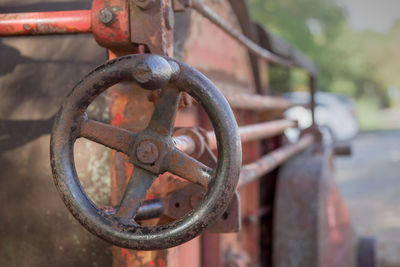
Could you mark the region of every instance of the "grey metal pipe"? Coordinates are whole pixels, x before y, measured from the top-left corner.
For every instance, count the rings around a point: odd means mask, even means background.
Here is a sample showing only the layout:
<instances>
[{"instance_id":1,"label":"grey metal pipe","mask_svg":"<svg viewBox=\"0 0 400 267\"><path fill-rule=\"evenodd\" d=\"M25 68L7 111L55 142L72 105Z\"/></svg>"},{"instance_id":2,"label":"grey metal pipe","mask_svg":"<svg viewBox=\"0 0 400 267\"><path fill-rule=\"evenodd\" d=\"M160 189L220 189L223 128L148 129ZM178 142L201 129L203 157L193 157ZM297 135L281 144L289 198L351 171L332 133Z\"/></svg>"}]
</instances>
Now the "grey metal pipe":
<instances>
[{"instance_id":1,"label":"grey metal pipe","mask_svg":"<svg viewBox=\"0 0 400 267\"><path fill-rule=\"evenodd\" d=\"M281 119L283 120L278 120L261 123L244 126L239 127L239 133L242 143L261 139L270 137L275 136L281 133L288 128L297 127L297 122L291 120ZM210 131L211 132L207 132L208 144L212 150L217 148L215 133Z\"/></svg>"},{"instance_id":2,"label":"grey metal pipe","mask_svg":"<svg viewBox=\"0 0 400 267\"><path fill-rule=\"evenodd\" d=\"M272 96L266 96L254 94L231 92L226 92L222 90L223 93L232 108L241 109L260 111L273 110L285 110L295 105L288 100L282 97Z\"/></svg>"},{"instance_id":3,"label":"grey metal pipe","mask_svg":"<svg viewBox=\"0 0 400 267\"><path fill-rule=\"evenodd\" d=\"M238 187L241 187L250 183L258 179L274 169L287 160L305 149L311 145L314 141L314 135L308 134L300 138L300 139L297 143L293 144L286 145L280 148L275 150L268 154L262 157L258 160L250 164L243 166L241 170L240 175Z\"/></svg>"},{"instance_id":4,"label":"grey metal pipe","mask_svg":"<svg viewBox=\"0 0 400 267\"><path fill-rule=\"evenodd\" d=\"M244 126L239 127L238 130L242 143L261 139L270 137L275 136L283 132L285 129L297 126L297 122L291 120L281 119L283 120L278 120ZM186 135L181 135L175 136L173 138L175 145L179 150L183 151L188 154L191 154L198 149L194 140L190 136ZM203 141L212 149L217 149L217 143L215 134L212 130L206 133L206 140Z\"/></svg>"},{"instance_id":5,"label":"grey metal pipe","mask_svg":"<svg viewBox=\"0 0 400 267\"><path fill-rule=\"evenodd\" d=\"M194 141L190 136L184 135L178 135L180 136L175 136L173 137L173 141L176 147L180 150L190 155L196 150L196 145Z\"/></svg>"}]
</instances>

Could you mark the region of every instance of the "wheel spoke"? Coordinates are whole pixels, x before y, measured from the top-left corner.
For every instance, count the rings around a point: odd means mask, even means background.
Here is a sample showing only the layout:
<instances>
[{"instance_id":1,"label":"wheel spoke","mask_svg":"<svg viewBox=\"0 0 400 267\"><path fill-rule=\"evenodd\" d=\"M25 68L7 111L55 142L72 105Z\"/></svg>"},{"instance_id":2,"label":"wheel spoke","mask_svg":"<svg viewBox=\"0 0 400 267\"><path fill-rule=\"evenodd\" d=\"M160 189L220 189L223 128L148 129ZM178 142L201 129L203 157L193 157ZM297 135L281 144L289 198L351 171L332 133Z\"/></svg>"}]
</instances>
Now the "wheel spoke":
<instances>
[{"instance_id":1,"label":"wheel spoke","mask_svg":"<svg viewBox=\"0 0 400 267\"><path fill-rule=\"evenodd\" d=\"M180 99L181 94L179 90L169 87L167 87L161 90L161 94L155 102L155 109L152 115L148 128L153 131L159 134L164 135L171 135L174 128L174 123L177 110Z\"/></svg>"},{"instance_id":2,"label":"wheel spoke","mask_svg":"<svg viewBox=\"0 0 400 267\"><path fill-rule=\"evenodd\" d=\"M136 134L122 128L112 126L107 124L92 120L83 120L81 124L80 132L80 136L120 152L122 152L128 155L129 151L130 144L135 140Z\"/></svg>"},{"instance_id":3,"label":"wheel spoke","mask_svg":"<svg viewBox=\"0 0 400 267\"><path fill-rule=\"evenodd\" d=\"M133 172L127 185L119 207L116 213L116 216L122 218L123 222L128 223L132 221L135 217L146 196L149 189L157 176L137 166L134 166Z\"/></svg>"},{"instance_id":4,"label":"wheel spoke","mask_svg":"<svg viewBox=\"0 0 400 267\"><path fill-rule=\"evenodd\" d=\"M207 189L208 185L213 177L214 169L208 167L202 163L191 157L178 149L174 148L170 153L168 159L168 171L185 179L194 183L198 184Z\"/></svg>"}]
</instances>

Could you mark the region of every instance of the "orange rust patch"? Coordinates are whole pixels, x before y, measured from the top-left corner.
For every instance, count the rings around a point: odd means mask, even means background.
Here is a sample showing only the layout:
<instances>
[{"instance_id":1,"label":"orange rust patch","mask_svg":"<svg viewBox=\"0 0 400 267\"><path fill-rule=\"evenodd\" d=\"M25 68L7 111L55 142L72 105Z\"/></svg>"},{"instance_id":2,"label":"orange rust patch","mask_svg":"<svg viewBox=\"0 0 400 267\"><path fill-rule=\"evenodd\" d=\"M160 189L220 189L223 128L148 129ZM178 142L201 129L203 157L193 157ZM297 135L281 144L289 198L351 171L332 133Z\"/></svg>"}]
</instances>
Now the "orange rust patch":
<instances>
[{"instance_id":1,"label":"orange rust patch","mask_svg":"<svg viewBox=\"0 0 400 267\"><path fill-rule=\"evenodd\" d=\"M158 261L158 266L161 267L166 267L166 263L163 259L159 258Z\"/></svg>"},{"instance_id":2,"label":"orange rust patch","mask_svg":"<svg viewBox=\"0 0 400 267\"><path fill-rule=\"evenodd\" d=\"M112 123L113 126L119 126L121 123L123 119L122 115L119 113L117 114L116 115L113 120Z\"/></svg>"}]
</instances>

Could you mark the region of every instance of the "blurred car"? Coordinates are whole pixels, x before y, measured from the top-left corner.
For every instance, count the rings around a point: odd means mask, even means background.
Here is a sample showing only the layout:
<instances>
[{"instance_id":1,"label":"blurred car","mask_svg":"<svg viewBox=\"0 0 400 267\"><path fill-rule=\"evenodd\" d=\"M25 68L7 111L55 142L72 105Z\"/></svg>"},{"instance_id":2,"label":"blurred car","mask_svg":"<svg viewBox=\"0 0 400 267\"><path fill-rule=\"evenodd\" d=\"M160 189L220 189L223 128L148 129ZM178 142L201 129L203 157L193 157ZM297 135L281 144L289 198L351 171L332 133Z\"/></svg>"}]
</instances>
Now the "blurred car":
<instances>
[{"instance_id":1,"label":"blurred car","mask_svg":"<svg viewBox=\"0 0 400 267\"><path fill-rule=\"evenodd\" d=\"M324 142L328 143L345 142L355 137L359 130L359 128L354 107L354 102L346 96L323 92L317 92L315 96L315 101L316 105L315 110L315 119L323 135ZM312 122L311 112L307 105L310 100L310 94L305 92L295 92L286 94L283 96L297 105L285 111L285 118L298 121L299 129L286 129L285 134L290 142L295 142L298 138L301 130L311 126Z\"/></svg>"}]
</instances>

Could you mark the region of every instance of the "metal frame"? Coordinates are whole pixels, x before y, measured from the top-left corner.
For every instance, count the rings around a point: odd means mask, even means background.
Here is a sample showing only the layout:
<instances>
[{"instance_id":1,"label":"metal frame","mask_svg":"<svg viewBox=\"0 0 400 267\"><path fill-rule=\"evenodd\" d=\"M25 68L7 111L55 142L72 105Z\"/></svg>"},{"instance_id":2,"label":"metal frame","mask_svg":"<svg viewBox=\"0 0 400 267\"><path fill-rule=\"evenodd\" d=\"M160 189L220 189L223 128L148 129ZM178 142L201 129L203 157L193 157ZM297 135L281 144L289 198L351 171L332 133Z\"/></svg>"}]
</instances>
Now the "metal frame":
<instances>
[{"instance_id":1,"label":"metal frame","mask_svg":"<svg viewBox=\"0 0 400 267\"><path fill-rule=\"evenodd\" d=\"M303 67L310 73L311 107L313 118L313 124L315 124L314 113L314 95L317 88L317 70L313 64L299 52L295 50L291 55L281 55L272 48L268 51L263 43L258 44L235 30L208 7L199 0L189 1L175 0L173 7L167 0L146 1L120 1L114 0L108 1L94 0L91 10L86 10L66 12L45 12L10 14L0 14L0 36L59 34L93 33L96 40L100 45L109 49L110 59L126 54L137 53L157 53L165 55L173 55L172 46L173 21L171 17L172 7L177 11L183 11L191 7L219 27L230 36L248 49L251 53L268 62L288 67ZM295 144L291 144L274 150L252 163L243 166L240 176L239 186L248 185L271 171L291 157L308 147L313 143L319 141L317 130L313 126L309 135L305 135ZM232 108L257 111L276 111L280 112L293 105L287 100L277 97L246 94L224 93ZM197 128L197 132L182 132L173 138L176 146L189 154L200 157L204 154L205 148L215 149L216 145L214 134L210 132L206 133ZM264 139L280 135L287 127L297 127L295 122L281 120L250 125L239 128L242 143ZM162 216L168 208L165 201L158 199L147 201L137 210L137 219L148 219ZM111 127L100 132L96 130L96 123L87 120L82 127L82 135L95 141L101 136L112 137L115 133ZM149 24L149 13L154 3L156 14L161 15L157 21ZM122 130L116 135L120 141L127 137ZM140 20L148 22L141 25L136 16L145 16ZM158 36L152 41L145 36ZM127 147L123 146L115 149L125 151ZM145 34L138 39L138 31ZM121 146L125 142L116 142Z\"/></svg>"},{"instance_id":2,"label":"metal frame","mask_svg":"<svg viewBox=\"0 0 400 267\"><path fill-rule=\"evenodd\" d=\"M125 29L116 29L116 26L127 25L129 16L125 13L135 9L124 7L118 10L110 3L106 3L101 0L97 0L93 2L92 11L86 10L54 12L43 12L0 14L0 36L26 35L45 34L57 34L86 33L93 32L99 44L114 49L134 46L126 35L117 39L110 41L110 33L121 32ZM190 6L195 10L214 23L236 40L245 46L253 53L269 62L284 66L296 66L305 67L310 74L311 105L313 124L315 124L314 107L315 105L314 96L316 89L316 69L313 65L297 63L293 60L282 57L263 48L252 41L242 34L235 31L214 12L200 0L195 0L190 4L184 6ZM237 108L256 110L285 109L292 105L286 100L267 96L263 96L240 94L227 94L226 96L232 107ZM254 125L255 126L246 128L246 139L258 139L257 134L260 126ZM282 126L278 123L272 124L268 122L268 128L276 133L280 132ZM211 148L215 148L215 142L210 134L210 140ZM260 135L265 138L272 135ZM107 35L103 34L106 28ZM164 47L163 51L169 50ZM131 29L136 27L131 25ZM192 143L189 139L187 143ZM117 5L121 5L120 1Z\"/></svg>"}]
</instances>

